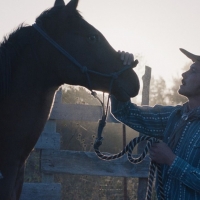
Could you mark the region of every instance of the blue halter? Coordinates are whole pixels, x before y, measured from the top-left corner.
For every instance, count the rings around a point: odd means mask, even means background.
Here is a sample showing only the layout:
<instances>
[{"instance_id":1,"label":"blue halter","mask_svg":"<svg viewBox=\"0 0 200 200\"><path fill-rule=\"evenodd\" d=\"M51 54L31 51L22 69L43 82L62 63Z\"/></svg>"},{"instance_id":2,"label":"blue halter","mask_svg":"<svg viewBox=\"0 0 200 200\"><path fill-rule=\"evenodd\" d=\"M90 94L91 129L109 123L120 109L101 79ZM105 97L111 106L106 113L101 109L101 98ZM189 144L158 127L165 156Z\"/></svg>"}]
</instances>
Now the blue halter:
<instances>
[{"instance_id":1,"label":"blue halter","mask_svg":"<svg viewBox=\"0 0 200 200\"><path fill-rule=\"evenodd\" d=\"M126 66L122 69L117 72L112 73L108 74L103 73L96 71L88 69L87 67L82 65L72 56L64 49L57 43L35 23L35 24L31 25L48 41L58 50L71 61L77 66L79 67L82 72L86 74L88 82L88 85L91 92L93 93L91 83L89 76L89 73L91 73L102 76L106 77L111 78L111 81L109 89L109 94L111 91L114 80L118 78L118 76L126 70L132 68L132 66Z\"/></svg>"}]
</instances>

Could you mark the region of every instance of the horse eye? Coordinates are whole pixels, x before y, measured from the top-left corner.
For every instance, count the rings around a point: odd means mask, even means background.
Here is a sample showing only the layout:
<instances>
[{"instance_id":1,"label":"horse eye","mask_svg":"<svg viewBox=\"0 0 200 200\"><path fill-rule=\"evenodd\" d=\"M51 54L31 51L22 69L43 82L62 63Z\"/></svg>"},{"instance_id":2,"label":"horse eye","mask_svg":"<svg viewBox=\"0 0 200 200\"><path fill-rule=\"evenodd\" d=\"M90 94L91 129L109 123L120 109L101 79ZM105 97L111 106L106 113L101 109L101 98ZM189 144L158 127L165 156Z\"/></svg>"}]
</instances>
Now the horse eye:
<instances>
[{"instance_id":1,"label":"horse eye","mask_svg":"<svg viewBox=\"0 0 200 200\"><path fill-rule=\"evenodd\" d=\"M96 35L92 35L88 36L88 38L89 42L94 43L96 43L98 40L98 36Z\"/></svg>"}]
</instances>

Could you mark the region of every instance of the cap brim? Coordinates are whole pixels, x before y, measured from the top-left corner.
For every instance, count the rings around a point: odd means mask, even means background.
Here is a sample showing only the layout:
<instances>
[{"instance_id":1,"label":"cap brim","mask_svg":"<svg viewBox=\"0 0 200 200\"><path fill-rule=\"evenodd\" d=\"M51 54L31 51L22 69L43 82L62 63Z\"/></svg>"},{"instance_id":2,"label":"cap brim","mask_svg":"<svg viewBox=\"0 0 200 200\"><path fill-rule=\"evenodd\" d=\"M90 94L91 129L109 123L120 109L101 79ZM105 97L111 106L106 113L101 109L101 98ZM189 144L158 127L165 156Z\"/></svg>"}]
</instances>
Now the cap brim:
<instances>
[{"instance_id":1,"label":"cap brim","mask_svg":"<svg viewBox=\"0 0 200 200\"><path fill-rule=\"evenodd\" d=\"M199 61L200 61L200 56L193 54L184 49L180 48L180 51L184 54L190 59L194 62Z\"/></svg>"}]
</instances>

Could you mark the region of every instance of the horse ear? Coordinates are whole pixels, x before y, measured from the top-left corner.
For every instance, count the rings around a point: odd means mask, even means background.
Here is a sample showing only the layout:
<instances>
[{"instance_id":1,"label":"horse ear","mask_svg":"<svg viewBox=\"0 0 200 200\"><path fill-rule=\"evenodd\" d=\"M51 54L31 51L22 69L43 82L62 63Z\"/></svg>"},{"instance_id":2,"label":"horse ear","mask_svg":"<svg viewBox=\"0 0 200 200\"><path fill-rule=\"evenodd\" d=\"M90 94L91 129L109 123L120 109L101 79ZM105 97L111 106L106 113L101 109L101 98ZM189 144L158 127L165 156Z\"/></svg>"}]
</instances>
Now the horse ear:
<instances>
[{"instance_id":1,"label":"horse ear","mask_svg":"<svg viewBox=\"0 0 200 200\"><path fill-rule=\"evenodd\" d=\"M76 10L79 0L71 0L66 6L67 9L72 10Z\"/></svg>"},{"instance_id":2,"label":"horse ear","mask_svg":"<svg viewBox=\"0 0 200 200\"><path fill-rule=\"evenodd\" d=\"M65 6L65 4L64 0L55 0L54 7L57 6Z\"/></svg>"}]
</instances>

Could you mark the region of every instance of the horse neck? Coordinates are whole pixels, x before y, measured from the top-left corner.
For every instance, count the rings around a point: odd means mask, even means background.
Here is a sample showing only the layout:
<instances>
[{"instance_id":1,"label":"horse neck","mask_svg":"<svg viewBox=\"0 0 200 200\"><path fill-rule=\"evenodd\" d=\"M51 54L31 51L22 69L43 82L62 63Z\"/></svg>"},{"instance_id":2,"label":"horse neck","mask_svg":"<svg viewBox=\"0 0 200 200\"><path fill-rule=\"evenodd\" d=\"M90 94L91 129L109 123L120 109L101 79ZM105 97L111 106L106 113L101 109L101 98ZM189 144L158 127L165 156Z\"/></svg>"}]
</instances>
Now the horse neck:
<instances>
[{"instance_id":1,"label":"horse neck","mask_svg":"<svg viewBox=\"0 0 200 200\"><path fill-rule=\"evenodd\" d=\"M32 102L32 103L40 101L47 101L46 103L50 106L52 102L54 95L55 91L58 87L58 85L53 83L51 79L52 76L51 73L46 70L42 63L37 56L37 49L33 49L33 47L31 46L27 46L24 50L20 57L16 60L15 65L11 67L14 71L13 82L12 84L11 95L9 95L10 99L15 99L16 101L25 102Z\"/></svg>"}]
</instances>

